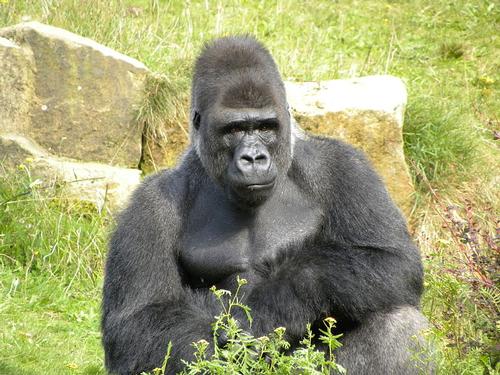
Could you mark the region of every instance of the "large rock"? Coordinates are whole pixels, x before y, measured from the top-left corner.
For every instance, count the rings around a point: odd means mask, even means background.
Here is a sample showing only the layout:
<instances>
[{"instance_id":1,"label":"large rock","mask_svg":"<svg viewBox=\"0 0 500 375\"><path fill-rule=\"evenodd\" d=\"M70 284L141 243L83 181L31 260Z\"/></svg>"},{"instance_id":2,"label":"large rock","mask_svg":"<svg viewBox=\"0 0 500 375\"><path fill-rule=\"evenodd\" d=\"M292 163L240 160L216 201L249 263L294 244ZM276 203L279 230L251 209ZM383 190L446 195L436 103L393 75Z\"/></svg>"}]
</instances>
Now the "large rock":
<instances>
[{"instance_id":1,"label":"large rock","mask_svg":"<svg viewBox=\"0 0 500 375\"><path fill-rule=\"evenodd\" d=\"M137 169L129 169L106 165L101 163L79 162L69 159L55 156L50 154L31 140L22 136L3 134L0 138L0 162L4 170L8 171L23 165L30 169L32 179L39 178L47 185L57 184L62 186L67 197L90 202L94 204L101 210L106 206L113 211L122 208L127 201L130 195L140 182L141 178L141 171Z\"/></svg>"},{"instance_id":2,"label":"large rock","mask_svg":"<svg viewBox=\"0 0 500 375\"><path fill-rule=\"evenodd\" d=\"M66 187L66 193L79 199L90 201L102 208L106 202L112 209L124 204L133 188L140 182L141 171L137 168L141 160L143 124L136 121L137 112L144 99L144 88L149 72L142 63L90 40L61 29L34 22L29 22L0 30L0 155L1 173L28 161L32 175L51 181L55 179Z\"/></svg>"},{"instance_id":3,"label":"large rock","mask_svg":"<svg viewBox=\"0 0 500 375\"><path fill-rule=\"evenodd\" d=\"M54 155L84 161L91 161L126 167L138 167L141 156L142 125L135 121L138 109L144 97L143 90L148 70L142 63L90 40L61 29L35 22L29 22L1 29L0 36L4 38L0 42L0 77L0 100L0 118L4 118L0 132L7 132L27 136Z\"/></svg>"},{"instance_id":4,"label":"large rock","mask_svg":"<svg viewBox=\"0 0 500 375\"><path fill-rule=\"evenodd\" d=\"M17 45L9 40L0 37L0 132L28 132L30 121L30 114L34 90L33 83L34 66L31 53L21 48Z\"/></svg>"},{"instance_id":5,"label":"large rock","mask_svg":"<svg viewBox=\"0 0 500 375\"><path fill-rule=\"evenodd\" d=\"M405 85L400 79L390 76L371 76L347 80L334 80L315 83L311 82L301 83L286 82L286 87L288 100L295 118L304 130L321 135L339 138L365 151L375 168L383 178L391 195L401 209L409 216L413 204L412 197L414 192L412 182L404 156L402 130L404 113L407 97Z\"/></svg>"}]
</instances>

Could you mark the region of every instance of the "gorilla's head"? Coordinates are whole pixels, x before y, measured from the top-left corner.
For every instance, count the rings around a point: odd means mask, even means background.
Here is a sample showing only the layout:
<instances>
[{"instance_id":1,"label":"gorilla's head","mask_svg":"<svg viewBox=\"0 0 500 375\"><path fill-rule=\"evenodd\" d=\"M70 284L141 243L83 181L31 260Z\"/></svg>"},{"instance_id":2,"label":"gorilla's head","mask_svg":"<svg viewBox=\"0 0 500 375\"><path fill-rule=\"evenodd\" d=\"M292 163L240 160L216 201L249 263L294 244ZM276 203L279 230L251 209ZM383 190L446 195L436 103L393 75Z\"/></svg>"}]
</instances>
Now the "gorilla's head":
<instances>
[{"instance_id":1,"label":"gorilla's head","mask_svg":"<svg viewBox=\"0 0 500 375\"><path fill-rule=\"evenodd\" d=\"M255 207L269 198L275 189L286 175L291 163L292 156L291 127L284 86L276 65L270 53L256 39L246 37L229 37L218 39L206 45L196 63L193 81L191 114L192 118L191 134L192 142L203 165L209 176L225 189L226 193L231 200L244 207Z\"/></svg>"}]
</instances>

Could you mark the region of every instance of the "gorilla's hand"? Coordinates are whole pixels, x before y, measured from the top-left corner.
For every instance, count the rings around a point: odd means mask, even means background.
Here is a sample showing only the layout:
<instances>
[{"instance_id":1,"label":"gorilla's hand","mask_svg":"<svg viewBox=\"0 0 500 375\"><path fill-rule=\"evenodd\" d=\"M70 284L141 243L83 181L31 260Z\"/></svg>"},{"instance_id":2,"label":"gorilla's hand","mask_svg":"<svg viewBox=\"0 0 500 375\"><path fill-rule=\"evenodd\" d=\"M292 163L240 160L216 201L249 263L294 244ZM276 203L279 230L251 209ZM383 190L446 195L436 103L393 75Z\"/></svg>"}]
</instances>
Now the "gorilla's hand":
<instances>
[{"instance_id":1,"label":"gorilla's hand","mask_svg":"<svg viewBox=\"0 0 500 375\"><path fill-rule=\"evenodd\" d=\"M216 330L217 344L218 348L222 348L226 347L227 343L228 343L229 339L225 330L221 328L220 328Z\"/></svg>"}]
</instances>

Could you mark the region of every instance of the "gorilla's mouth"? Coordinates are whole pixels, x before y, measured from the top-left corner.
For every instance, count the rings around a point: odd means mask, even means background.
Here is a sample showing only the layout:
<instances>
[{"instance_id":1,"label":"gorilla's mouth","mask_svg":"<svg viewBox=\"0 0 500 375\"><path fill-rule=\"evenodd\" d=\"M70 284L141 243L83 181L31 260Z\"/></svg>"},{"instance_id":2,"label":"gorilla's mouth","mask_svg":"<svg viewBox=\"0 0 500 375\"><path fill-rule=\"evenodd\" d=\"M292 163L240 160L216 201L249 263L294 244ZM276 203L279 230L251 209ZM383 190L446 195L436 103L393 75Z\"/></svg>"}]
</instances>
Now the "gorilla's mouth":
<instances>
[{"instance_id":1,"label":"gorilla's mouth","mask_svg":"<svg viewBox=\"0 0 500 375\"><path fill-rule=\"evenodd\" d=\"M271 189L274 185L275 181L273 180L272 182L263 184L250 184L245 186L246 189L251 191L255 191L266 190Z\"/></svg>"},{"instance_id":2,"label":"gorilla's mouth","mask_svg":"<svg viewBox=\"0 0 500 375\"><path fill-rule=\"evenodd\" d=\"M272 190L276 184L277 176L273 173L269 173L266 175L256 175L246 176L238 175L236 176L229 174L226 185L239 192L244 194L265 192L267 190Z\"/></svg>"},{"instance_id":3,"label":"gorilla's mouth","mask_svg":"<svg viewBox=\"0 0 500 375\"><path fill-rule=\"evenodd\" d=\"M276 178L272 179L267 179L263 181L239 181L239 183L230 185L227 185L229 197L233 197L232 201L236 202L240 207L254 207L259 205L265 201L271 196L276 184Z\"/></svg>"},{"instance_id":4,"label":"gorilla's mouth","mask_svg":"<svg viewBox=\"0 0 500 375\"><path fill-rule=\"evenodd\" d=\"M224 185L229 198L239 206L244 207L254 207L260 205L270 197L275 189L278 179L277 171L273 164L271 163L270 167L264 171L256 171L252 170L248 173L243 173L236 168L228 168Z\"/></svg>"}]
</instances>

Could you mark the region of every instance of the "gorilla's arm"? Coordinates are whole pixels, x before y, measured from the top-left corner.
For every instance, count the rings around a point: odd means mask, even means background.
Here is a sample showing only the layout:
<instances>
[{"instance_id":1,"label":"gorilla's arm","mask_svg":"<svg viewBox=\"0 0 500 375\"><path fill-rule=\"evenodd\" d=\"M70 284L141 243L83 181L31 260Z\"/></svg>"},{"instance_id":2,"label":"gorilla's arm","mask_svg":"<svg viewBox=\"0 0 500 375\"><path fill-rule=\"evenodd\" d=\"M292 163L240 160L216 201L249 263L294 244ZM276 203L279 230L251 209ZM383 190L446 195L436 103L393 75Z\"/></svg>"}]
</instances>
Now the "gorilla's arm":
<instances>
[{"instance_id":1,"label":"gorilla's arm","mask_svg":"<svg viewBox=\"0 0 500 375\"><path fill-rule=\"evenodd\" d=\"M320 245L313 244L302 252L260 267L260 272L264 279L249 292L247 303L252 309L254 319L253 330L255 335L263 335L278 326L286 327L290 339L298 339L304 335L306 323L313 323L321 317L333 316L343 325L361 322L369 312L382 311L394 306L407 305L418 305L421 288L421 271L417 262L406 255L397 254L389 249L355 247L333 242Z\"/></svg>"},{"instance_id":2,"label":"gorilla's arm","mask_svg":"<svg viewBox=\"0 0 500 375\"><path fill-rule=\"evenodd\" d=\"M180 369L181 359L191 359L193 350L191 343L203 339L210 341L211 335L210 325L218 311L218 306L206 290L195 292L183 286L175 255L182 218L181 208L175 205L184 204L183 195L186 187L181 184L182 178L170 178L165 173L150 179L141 186L135 194L129 207L122 215L117 228L111 240L105 275L102 326L106 365L110 372L122 374L134 374L161 366L170 340L172 344L172 351L168 369L168 373L175 373Z\"/></svg>"},{"instance_id":3,"label":"gorilla's arm","mask_svg":"<svg viewBox=\"0 0 500 375\"><path fill-rule=\"evenodd\" d=\"M313 145L320 153L323 146L336 151L332 158L318 158L323 165L317 166L317 171L309 167L309 175L302 181L312 181L313 194L321 200L322 207L326 207L325 220L319 234L307 243L296 248L287 249L282 257L257 267L264 279L248 294L248 303L257 318L254 325L255 334L260 335L279 325L286 326L290 338L302 337L307 322L313 322L326 315L334 316L341 325L348 325L362 321L367 314L401 305L418 305L423 283L423 272L419 253L409 236L404 219L389 197L382 183L362 154L343 143L323 139L320 144ZM299 165L295 165L295 173L302 176L307 172Z\"/></svg>"}]
</instances>

